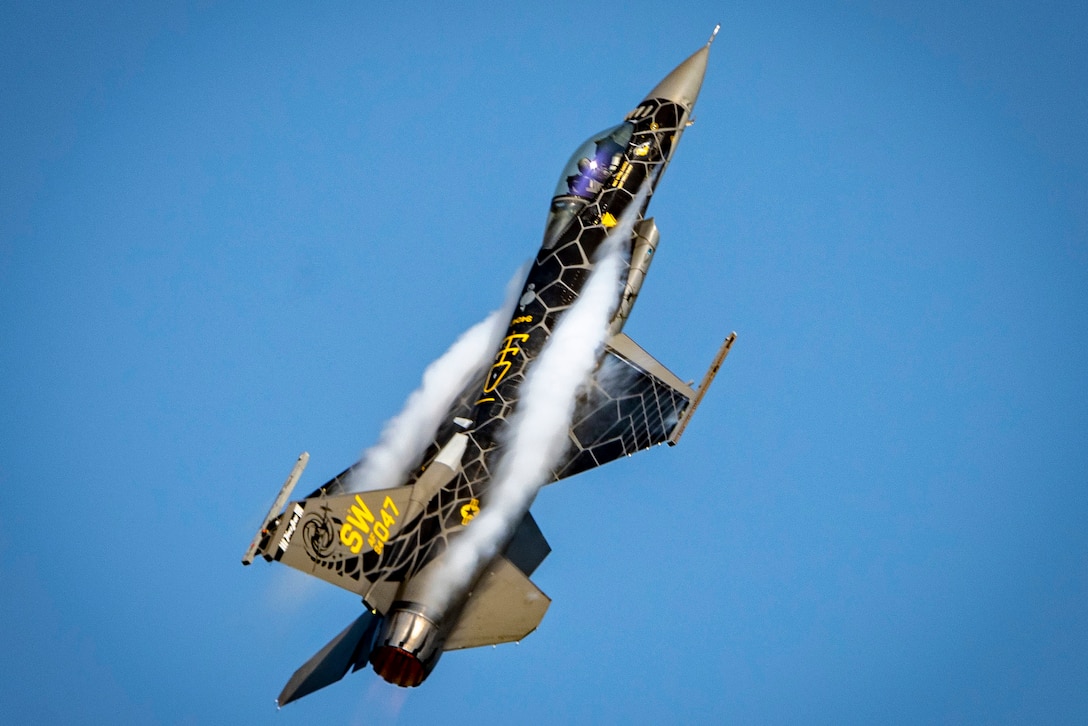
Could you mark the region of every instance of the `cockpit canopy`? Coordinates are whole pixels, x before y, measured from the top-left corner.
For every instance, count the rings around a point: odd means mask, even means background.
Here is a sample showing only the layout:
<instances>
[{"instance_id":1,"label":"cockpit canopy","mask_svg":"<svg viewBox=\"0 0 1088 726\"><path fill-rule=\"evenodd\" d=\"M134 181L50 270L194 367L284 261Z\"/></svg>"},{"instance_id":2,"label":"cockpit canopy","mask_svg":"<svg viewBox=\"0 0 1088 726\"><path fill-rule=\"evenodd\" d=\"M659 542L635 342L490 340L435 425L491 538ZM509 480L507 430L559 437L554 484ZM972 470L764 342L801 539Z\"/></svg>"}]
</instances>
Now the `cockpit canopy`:
<instances>
[{"instance_id":1,"label":"cockpit canopy","mask_svg":"<svg viewBox=\"0 0 1088 726\"><path fill-rule=\"evenodd\" d=\"M557 185L547 220L544 241L544 248L551 247L579 210L595 197L619 166L632 135L634 127L632 123L626 122L592 136L577 149L564 168Z\"/></svg>"},{"instance_id":2,"label":"cockpit canopy","mask_svg":"<svg viewBox=\"0 0 1088 726\"><path fill-rule=\"evenodd\" d=\"M586 199L593 198L602 185L618 167L633 133L633 124L626 122L596 134L585 141L569 159L558 182L554 196L575 196Z\"/></svg>"}]
</instances>

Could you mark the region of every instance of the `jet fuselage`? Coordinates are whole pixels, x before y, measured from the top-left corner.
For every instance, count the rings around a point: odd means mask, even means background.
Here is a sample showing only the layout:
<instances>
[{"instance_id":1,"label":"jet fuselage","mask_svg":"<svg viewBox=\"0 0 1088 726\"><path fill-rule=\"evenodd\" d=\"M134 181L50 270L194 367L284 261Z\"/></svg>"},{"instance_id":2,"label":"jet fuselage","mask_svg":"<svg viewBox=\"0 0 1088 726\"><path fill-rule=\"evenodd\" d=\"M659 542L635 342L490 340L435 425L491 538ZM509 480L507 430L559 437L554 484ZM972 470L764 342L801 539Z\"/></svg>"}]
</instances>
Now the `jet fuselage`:
<instances>
[{"instance_id":1,"label":"jet fuselage","mask_svg":"<svg viewBox=\"0 0 1088 726\"><path fill-rule=\"evenodd\" d=\"M349 670L371 665L386 681L402 686L417 686L428 676L444 650L515 641L535 629L551 601L528 578L551 549L528 511L538 487L661 443L675 444L736 337L728 336L697 392L621 332L660 239L654 221L645 217L647 206L690 118L703 80L710 42L670 72L618 125L591 137L576 151L561 174L546 220L544 238L489 366L479 357L443 421L423 432L432 443L420 457L404 456L404 467L416 466L404 480L385 482L380 489L357 486L356 474L367 462L358 462L302 500L285 504L308 458L301 456L242 561L248 565L258 553L359 594L370 609L295 672L277 701L282 705L338 680ZM618 267L612 293L607 310L602 310L598 337L585 346L584 370L570 367L578 381L556 398L568 404L557 445L566 449L547 461L546 480L531 481L526 495L499 509L495 474L511 449L509 436L523 404L527 381L547 355L546 346L589 287L598 265L615 265L617 247L627 266L626 279ZM455 550L483 531L494 539L465 563ZM478 514L504 513L503 529L473 523Z\"/></svg>"},{"instance_id":2,"label":"jet fuselage","mask_svg":"<svg viewBox=\"0 0 1088 726\"><path fill-rule=\"evenodd\" d=\"M475 403L460 473L448 489L455 501L440 536L433 537L409 566L405 589L399 592L384 634L379 634L372 661L380 675L399 685L418 685L432 668L441 652L443 630L457 621L459 606L489 563L479 562L475 573L464 581L460 592L443 595L440 603L428 602L429 580L441 568L437 562L450 545L450 539L471 520L462 513L486 507L496 459L502 455L503 434L518 404L527 375L566 312L575 304L595 267L599 249L613 230L623 231L628 261L633 243L632 226L643 219L652 194L688 122L705 68L707 47L690 57L630 113L622 124L591 137L574 156L561 178L546 225L544 242L531 267L508 328ZM404 631L438 631L428 647L434 658L407 653L403 643L394 645ZM617 287L613 312L619 308L623 285Z\"/></svg>"}]
</instances>

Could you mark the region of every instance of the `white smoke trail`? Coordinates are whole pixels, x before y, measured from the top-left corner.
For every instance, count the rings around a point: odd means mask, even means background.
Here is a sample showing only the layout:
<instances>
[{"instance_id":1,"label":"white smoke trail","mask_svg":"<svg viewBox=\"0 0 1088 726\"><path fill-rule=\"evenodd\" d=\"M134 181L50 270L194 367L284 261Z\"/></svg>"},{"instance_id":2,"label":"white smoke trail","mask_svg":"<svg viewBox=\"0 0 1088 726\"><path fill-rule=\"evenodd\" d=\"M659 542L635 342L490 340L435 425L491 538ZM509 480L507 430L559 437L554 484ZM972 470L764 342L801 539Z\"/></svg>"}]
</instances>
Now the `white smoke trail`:
<instances>
[{"instance_id":1,"label":"white smoke trail","mask_svg":"<svg viewBox=\"0 0 1088 726\"><path fill-rule=\"evenodd\" d=\"M469 585L480 564L495 556L550 475L552 468L568 446L568 432L579 390L588 382L608 334L609 325L617 304L627 265L628 241L650 187L645 185L599 249L595 268L575 304L565 314L525 378L517 410L512 417L504 451L496 467L493 483L481 512L447 550L445 565L437 570L432 591L433 602L442 610Z\"/></svg>"},{"instance_id":2,"label":"white smoke trail","mask_svg":"<svg viewBox=\"0 0 1088 726\"><path fill-rule=\"evenodd\" d=\"M363 454L360 466L353 470L346 488L350 491L368 491L394 487L403 484L408 473L418 462L456 398L468 384L490 361L506 329L528 271L528 262L518 270L508 283L503 305L462 334L445 353L429 365L424 372L421 385L409 396L402 411L387 422L377 443Z\"/></svg>"}]
</instances>

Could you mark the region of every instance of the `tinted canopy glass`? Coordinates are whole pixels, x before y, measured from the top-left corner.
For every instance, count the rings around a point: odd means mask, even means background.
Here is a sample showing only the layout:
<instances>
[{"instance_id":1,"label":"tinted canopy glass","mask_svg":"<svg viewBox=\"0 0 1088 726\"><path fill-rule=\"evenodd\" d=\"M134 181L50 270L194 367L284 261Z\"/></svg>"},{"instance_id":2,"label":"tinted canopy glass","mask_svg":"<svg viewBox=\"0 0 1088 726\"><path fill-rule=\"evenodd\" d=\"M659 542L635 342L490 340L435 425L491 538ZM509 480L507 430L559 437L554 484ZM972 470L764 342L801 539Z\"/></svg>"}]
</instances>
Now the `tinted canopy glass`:
<instances>
[{"instance_id":1,"label":"tinted canopy glass","mask_svg":"<svg viewBox=\"0 0 1088 726\"><path fill-rule=\"evenodd\" d=\"M633 125L628 121L591 137L578 148L565 166L556 188L555 196L569 195L587 199L592 198L605 182L618 167L632 135Z\"/></svg>"},{"instance_id":2,"label":"tinted canopy glass","mask_svg":"<svg viewBox=\"0 0 1088 726\"><path fill-rule=\"evenodd\" d=\"M627 122L594 135L581 145L570 158L559 178L547 219L543 247L550 248L586 203L593 198L619 167L633 132L633 124Z\"/></svg>"}]
</instances>

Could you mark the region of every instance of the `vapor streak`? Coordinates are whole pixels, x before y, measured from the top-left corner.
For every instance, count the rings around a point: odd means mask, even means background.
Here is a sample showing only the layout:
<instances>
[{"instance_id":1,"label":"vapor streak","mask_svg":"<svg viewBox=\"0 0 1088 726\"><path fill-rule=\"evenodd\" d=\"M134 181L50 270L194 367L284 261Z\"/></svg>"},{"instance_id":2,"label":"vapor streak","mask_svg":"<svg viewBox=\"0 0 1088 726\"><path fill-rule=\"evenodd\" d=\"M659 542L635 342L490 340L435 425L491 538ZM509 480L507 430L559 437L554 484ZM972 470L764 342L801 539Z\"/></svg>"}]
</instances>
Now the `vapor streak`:
<instances>
[{"instance_id":1,"label":"vapor streak","mask_svg":"<svg viewBox=\"0 0 1088 726\"><path fill-rule=\"evenodd\" d=\"M608 334L609 324L619 300L633 226L650 187L644 187L599 249L593 272L575 303L564 315L528 373L495 470L494 480L480 514L448 548L445 565L436 574L434 593L442 611L469 586L480 565L495 556L550 475L552 468L568 446L568 432L579 390L589 381Z\"/></svg>"},{"instance_id":2,"label":"vapor streak","mask_svg":"<svg viewBox=\"0 0 1088 726\"><path fill-rule=\"evenodd\" d=\"M507 285L506 298L502 306L463 333L446 352L425 369L420 386L410 395L401 411L386 423L377 443L363 454L360 466L353 471L347 487L349 491L368 491L395 487L404 483L408 473L418 462L458 396L475 376L489 363L510 318L527 271L527 264L518 270Z\"/></svg>"}]
</instances>

